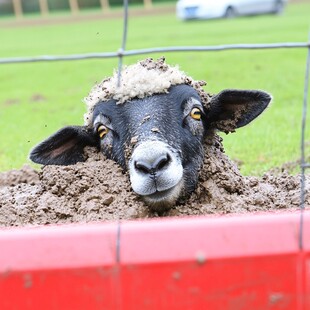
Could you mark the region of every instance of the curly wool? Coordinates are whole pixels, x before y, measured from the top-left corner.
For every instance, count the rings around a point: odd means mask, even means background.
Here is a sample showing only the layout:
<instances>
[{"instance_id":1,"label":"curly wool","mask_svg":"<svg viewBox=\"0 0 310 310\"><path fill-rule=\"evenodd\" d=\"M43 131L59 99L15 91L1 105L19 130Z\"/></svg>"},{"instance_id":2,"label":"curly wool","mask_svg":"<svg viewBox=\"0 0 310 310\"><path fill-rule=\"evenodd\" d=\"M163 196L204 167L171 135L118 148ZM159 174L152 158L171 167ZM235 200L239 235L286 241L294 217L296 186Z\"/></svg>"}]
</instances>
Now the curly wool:
<instances>
[{"instance_id":1,"label":"curly wool","mask_svg":"<svg viewBox=\"0 0 310 310\"><path fill-rule=\"evenodd\" d=\"M118 73L116 70L113 76L105 79L100 83L94 86L87 97L84 100L87 106L87 111L84 116L85 125L90 126L92 119L92 115L95 105L100 102L114 99L118 104L122 104L134 98L143 98L154 94L167 93L169 88L174 85L185 84L190 85L196 89L201 97L202 103L207 104L209 100L209 97L201 87L207 84L203 81L196 81L188 76L177 67L170 66L165 63L165 59L163 57L155 61L149 58L129 66L122 69L121 74L121 85L118 87Z\"/></svg>"}]
</instances>

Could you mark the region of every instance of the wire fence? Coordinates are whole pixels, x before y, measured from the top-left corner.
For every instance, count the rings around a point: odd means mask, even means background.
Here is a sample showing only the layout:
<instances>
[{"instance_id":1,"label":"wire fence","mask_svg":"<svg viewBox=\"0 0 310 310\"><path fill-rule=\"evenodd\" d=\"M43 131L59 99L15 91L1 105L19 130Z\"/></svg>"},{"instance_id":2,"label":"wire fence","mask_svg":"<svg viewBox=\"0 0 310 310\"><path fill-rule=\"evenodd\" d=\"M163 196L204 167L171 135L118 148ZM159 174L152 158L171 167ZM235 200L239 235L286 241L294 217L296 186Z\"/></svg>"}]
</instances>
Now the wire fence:
<instances>
[{"instance_id":1,"label":"wire fence","mask_svg":"<svg viewBox=\"0 0 310 310\"><path fill-rule=\"evenodd\" d=\"M310 51L310 32L309 35L308 42L287 42L279 43L257 44L238 44L207 46L183 46L161 47L157 47L145 49L127 50L126 49L128 22L128 0L124 0L124 19L123 35L121 45L118 51L110 52L81 54L61 56L51 55L44 55L33 57L24 57L0 58L0 64L24 63L35 62L68 61L102 58L118 58L118 85L120 85L121 79L121 70L123 63L123 57L137 55L142 55L156 53L183 52L215 52L232 50L285 49L307 48L308 50L305 66L304 92L302 118L301 123L301 141L300 145L301 161L300 167L301 175L300 218L299 247L302 251L303 247L303 217L305 206L305 170L310 167L310 163L306 163L305 148L306 116L307 116L307 100L309 91Z\"/></svg>"},{"instance_id":2,"label":"wire fence","mask_svg":"<svg viewBox=\"0 0 310 310\"><path fill-rule=\"evenodd\" d=\"M307 99L309 91L309 82L310 60L310 46L308 46L308 51L307 56L305 73L304 88L304 95L303 106L301 130L301 166L300 164L301 172L301 196L300 209L301 213L300 222L299 245L299 248L302 249L303 247L303 236L304 238L303 229L303 215L305 207L305 169L310 168L310 164L305 162L305 137L306 127L307 105ZM310 42L310 31L309 33L308 41Z\"/></svg>"},{"instance_id":3,"label":"wire fence","mask_svg":"<svg viewBox=\"0 0 310 310\"><path fill-rule=\"evenodd\" d=\"M282 43L253 44L232 44L228 45L206 46L183 46L161 47L131 50L125 50L126 43L122 43L122 46L117 52L91 53L59 56L49 55L44 55L33 57L0 58L0 64L22 63L35 62L64 61L69 61L93 59L108 58L114 58L118 57L120 59L127 56L142 55L157 53L184 52L211 52L222 51L235 50L280 49L305 48L310 48L310 42L286 42Z\"/></svg>"}]
</instances>

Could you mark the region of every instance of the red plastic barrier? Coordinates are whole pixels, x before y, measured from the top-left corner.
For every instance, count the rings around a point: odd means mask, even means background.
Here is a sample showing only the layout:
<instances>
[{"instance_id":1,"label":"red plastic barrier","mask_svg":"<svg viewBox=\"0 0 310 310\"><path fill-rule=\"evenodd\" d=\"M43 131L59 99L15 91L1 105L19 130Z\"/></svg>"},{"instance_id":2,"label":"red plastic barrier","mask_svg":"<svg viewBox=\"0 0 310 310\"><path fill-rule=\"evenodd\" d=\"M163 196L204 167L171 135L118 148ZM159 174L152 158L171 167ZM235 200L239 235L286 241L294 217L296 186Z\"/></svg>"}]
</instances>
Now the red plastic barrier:
<instances>
[{"instance_id":1,"label":"red plastic barrier","mask_svg":"<svg viewBox=\"0 0 310 310\"><path fill-rule=\"evenodd\" d=\"M298 247L299 213L248 215L229 217L211 217L167 219L118 223L90 224L0 230L0 310L26 309L114 309L224 309L310 309L310 212L306 211L304 221L304 247L301 252Z\"/></svg>"}]
</instances>

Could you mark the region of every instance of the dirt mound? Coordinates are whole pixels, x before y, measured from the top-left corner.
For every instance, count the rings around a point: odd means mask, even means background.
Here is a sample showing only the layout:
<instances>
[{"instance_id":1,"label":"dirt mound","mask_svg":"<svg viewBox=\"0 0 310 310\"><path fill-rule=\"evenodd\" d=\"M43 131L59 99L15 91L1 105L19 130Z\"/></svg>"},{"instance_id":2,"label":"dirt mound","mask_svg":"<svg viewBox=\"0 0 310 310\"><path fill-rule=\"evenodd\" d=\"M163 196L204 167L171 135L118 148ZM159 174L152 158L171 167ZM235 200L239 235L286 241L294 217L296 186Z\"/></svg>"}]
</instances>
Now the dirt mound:
<instances>
[{"instance_id":1,"label":"dirt mound","mask_svg":"<svg viewBox=\"0 0 310 310\"><path fill-rule=\"evenodd\" d=\"M64 223L146 218L159 216L155 213L150 211L139 198L132 192L128 178L117 164L92 149L86 149L87 162L69 166L45 166L38 172L28 166L21 169L0 174L0 226L13 226L42 225L56 223ZM243 177L233 162L229 160L224 153L220 138L216 136L206 138L206 153L203 166L200 172L199 184L196 190L189 199L179 204L160 216L174 216L238 213L283 209L294 209L299 207L300 199L300 178L284 172L278 175L268 173L261 178L255 177ZM310 206L310 197L306 194L306 206ZM310 177L306 176L309 182Z\"/></svg>"}]
</instances>

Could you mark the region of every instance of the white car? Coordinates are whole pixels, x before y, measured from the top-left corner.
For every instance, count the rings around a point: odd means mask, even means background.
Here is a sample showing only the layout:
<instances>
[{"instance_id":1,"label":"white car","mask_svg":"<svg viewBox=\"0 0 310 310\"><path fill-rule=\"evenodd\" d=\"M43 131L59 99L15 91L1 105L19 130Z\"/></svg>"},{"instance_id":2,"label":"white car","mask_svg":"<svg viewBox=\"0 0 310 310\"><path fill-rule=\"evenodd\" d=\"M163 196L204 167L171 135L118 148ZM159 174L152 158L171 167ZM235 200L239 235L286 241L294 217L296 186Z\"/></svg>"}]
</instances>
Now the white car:
<instances>
[{"instance_id":1,"label":"white car","mask_svg":"<svg viewBox=\"0 0 310 310\"><path fill-rule=\"evenodd\" d=\"M223 18L221 17L230 18L241 15L251 15L264 14L271 13L278 14L282 12L286 4L287 0L178 0L176 7L177 17L183 20L196 19Z\"/></svg>"}]
</instances>

